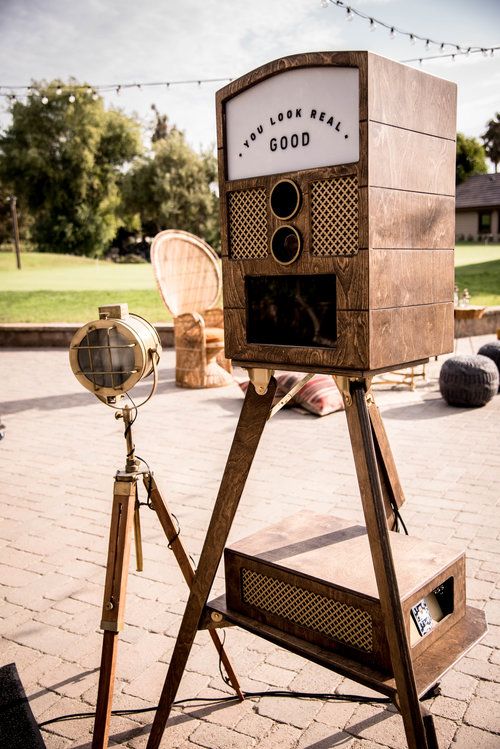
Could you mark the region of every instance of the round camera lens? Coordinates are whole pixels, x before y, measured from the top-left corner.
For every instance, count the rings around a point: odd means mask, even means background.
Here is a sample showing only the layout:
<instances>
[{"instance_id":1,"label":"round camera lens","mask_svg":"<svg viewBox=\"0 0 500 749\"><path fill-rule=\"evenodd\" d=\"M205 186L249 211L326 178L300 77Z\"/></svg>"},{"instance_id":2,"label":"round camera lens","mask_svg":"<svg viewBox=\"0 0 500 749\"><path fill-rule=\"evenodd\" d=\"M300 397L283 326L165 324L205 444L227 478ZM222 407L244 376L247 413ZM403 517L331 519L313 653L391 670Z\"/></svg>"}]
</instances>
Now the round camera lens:
<instances>
[{"instance_id":1,"label":"round camera lens","mask_svg":"<svg viewBox=\"0 0 500 749\"><path fill-rule=\"evenodd\" d=\"M270 199L271 212L279 219L289 219L298 211L301 201L301 194L296 184L291 180L281 180L272 188Z\"/></svg>"},{"instance_id":2,"label":"round camera lens","mask_svg":"<svg viewBox=\"0 0 500 749\"><path fill-rule=\"evenodd\" d=\"M290 264L296 260L300 253L301 249L301 237L297 230L291 226L284 226L277 229L274 233L271 240L271 252L276 261L284 265Z\"/></svg>"}]
</instances>

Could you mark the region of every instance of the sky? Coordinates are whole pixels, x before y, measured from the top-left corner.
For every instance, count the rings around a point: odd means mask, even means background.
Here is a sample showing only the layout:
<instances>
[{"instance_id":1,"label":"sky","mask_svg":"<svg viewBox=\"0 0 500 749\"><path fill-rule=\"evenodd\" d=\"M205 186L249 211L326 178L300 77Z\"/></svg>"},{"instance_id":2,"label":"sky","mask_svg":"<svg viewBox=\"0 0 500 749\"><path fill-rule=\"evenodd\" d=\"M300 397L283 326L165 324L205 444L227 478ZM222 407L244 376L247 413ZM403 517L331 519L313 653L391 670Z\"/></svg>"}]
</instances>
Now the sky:
<instances>
[{"instance_id":1,"label":"sky","mask_svg":"<svg viewBox=\"0 0 500 749\"><path fill-rule=\"evenodd\" d=\"M412 45L407 37L397 36L392 40L387 30L379 26L370 32L368 21L356 17L347 23L346 11L324 0L123 0L0 0L0 86L27 85L33 81L75 78L90 85L159 82L213 78L235 78L271 60L294 53L322 50L367 50L401 61L440 53L435 45L427 52L422 41ZM353 0L352 6L367 15L423 37L464 46L500 47L500 0ZM152 121L152 103L185 133L188 141L197 150L215 145L215 91L226 83L221 82L116 91L104 95L107 104L138 115L144 123ZM458 130L469 136L479 137L488 121L500 108L500 50L493 57L480 55L423 62L422 70L458 83ZM0 128L8 127L7 99L0 96Z\"/></svg>"}]
</instances>

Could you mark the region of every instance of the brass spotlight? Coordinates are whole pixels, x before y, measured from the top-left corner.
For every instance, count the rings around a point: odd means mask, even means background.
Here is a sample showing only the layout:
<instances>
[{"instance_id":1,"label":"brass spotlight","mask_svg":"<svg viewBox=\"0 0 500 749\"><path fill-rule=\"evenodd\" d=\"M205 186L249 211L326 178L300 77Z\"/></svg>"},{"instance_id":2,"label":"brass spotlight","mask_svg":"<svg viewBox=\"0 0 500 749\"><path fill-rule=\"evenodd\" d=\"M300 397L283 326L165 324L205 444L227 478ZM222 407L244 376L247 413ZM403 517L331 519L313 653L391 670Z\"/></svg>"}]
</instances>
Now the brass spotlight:
<instances>
[{"instance_id":1,"label":"brass spotlight","mask_svg":"<svg viewBox=\"0 0 500 749\"><path fill-rule=\"evenodd\" d=\"M109 405L116 403L117 399L128 391L141 380L153 371L155 376L153 391L156 385L158 364L161 352L160 338L155 328L142 317L128 312L128 304L99 306L99 319L84 325L73 336L70 346L70 363L73 373L83 386Z\"/></svg>"}]
</instances>

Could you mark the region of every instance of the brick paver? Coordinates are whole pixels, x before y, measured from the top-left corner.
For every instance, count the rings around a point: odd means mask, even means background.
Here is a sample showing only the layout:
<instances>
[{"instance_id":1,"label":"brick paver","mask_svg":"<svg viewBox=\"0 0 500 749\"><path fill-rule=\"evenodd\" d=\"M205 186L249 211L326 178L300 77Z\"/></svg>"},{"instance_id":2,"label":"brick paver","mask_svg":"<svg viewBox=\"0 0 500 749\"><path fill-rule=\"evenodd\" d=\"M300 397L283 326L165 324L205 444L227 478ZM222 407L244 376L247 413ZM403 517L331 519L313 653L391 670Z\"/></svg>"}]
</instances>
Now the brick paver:
<instances>
[{"instance_id":1,"label":"brick paver","mask_svg":"<svg viewBox=\"0 0 500 749\"><path fill-rule=\"evenodd\" d=\"M106 408L80 387L70 371L65 350L1 350L2 418L8 429L0 447L0 663L15 662L37 719L94 709L101 644L99 625L114 472L124 464L122 426ZM439 363L429 365L430 379L413 393L404 388L376 390L407 499L403 514L411 533L467 549L469 602L486 610L490 625L489 634L442 679L441 694L428 705L435 716L441 749L493 749L500 746L500 512L500 395L483 409L451 409L440 399L436 379ZM174 387L174 353L168 349L163 355L158 393L140 412L134 430L137 452L151 464L169 506L179 519L185 544L197 561L243 399L237 386L213 390L182 390ZM404 749L405 743L401 718L393 710L370 704L297 700L282 697L253 700L227 706L196 703L175 709L161 746L173 749L251 749L326 749L337 746L353 749ZM229 540L239 538L304 507L363 522L345 417L339 413L320 419L287 410L267 425ZM125 627L119 650L114 706L122 708L152 707L159 696L188 592L154 514L145 508L142 512L145 570L130 573ZM237 629L228 629L226 645L245 690L278 688L372 694L367 690ZM228 690L219 675L216 654L205 632L198 635L180 691L180 697L228 695ZM49 725L43 734L48 749L89 749L92 721L87 719ZM112 719L111 745L145 749L153 712ZM214 593L223 593L223 575L218 571ZM137 400L147 393L148 385L139 384Z\"/></svg>"}]
</instances>

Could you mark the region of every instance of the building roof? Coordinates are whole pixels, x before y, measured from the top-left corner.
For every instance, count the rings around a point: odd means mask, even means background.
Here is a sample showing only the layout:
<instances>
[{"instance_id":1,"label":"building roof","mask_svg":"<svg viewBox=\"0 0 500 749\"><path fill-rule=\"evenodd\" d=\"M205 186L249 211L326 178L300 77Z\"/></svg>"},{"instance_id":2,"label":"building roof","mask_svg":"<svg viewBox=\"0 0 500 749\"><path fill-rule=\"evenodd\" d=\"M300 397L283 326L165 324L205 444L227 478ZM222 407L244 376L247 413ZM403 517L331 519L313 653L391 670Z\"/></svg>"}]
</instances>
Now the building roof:
<instances>
[{"instance_id":1,"label":"building roof","mask_svg":"<svg viewBox=\"0 0 500 749\"><path fill-rule=\"evenodd\" d=\"M479 208L496 206L500 206L500 173L496 174L485 174L475 175L469 178L463 183L457 186L456 191L456 208Z\"/></svg>"}]
</instances>

